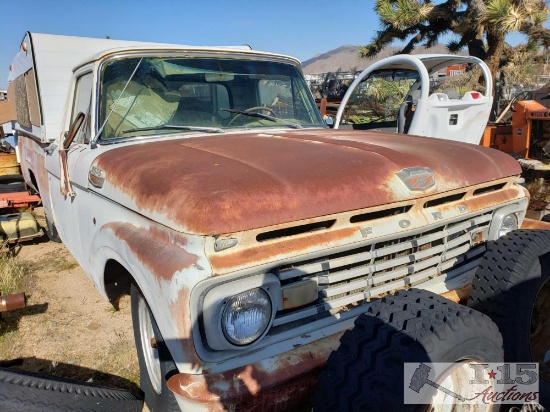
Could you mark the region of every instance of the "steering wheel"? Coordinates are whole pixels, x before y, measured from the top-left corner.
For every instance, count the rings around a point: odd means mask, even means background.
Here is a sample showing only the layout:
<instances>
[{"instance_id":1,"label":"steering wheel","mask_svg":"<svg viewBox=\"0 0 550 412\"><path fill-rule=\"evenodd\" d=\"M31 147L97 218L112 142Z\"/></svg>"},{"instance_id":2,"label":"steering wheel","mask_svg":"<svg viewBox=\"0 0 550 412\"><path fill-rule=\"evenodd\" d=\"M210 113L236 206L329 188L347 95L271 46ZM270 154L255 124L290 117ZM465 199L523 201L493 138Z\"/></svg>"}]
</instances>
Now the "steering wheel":
<instances>
[{"instance_id":1,"label":"steering wheel","mask_svg":"<svg viewBox=\"0 0 550 412\"><path fill-rule=\"evenodd\" d=\"M256 107L252 107L245 110L243 111L246 112L250 112L258 110L264 110L270 112L272 116L276 117L276 114L271 108L260 106ZM231 126L234 121L239 117L242 115L239 112L228 124L228 126Z\"/></svg>"}]
</instances>

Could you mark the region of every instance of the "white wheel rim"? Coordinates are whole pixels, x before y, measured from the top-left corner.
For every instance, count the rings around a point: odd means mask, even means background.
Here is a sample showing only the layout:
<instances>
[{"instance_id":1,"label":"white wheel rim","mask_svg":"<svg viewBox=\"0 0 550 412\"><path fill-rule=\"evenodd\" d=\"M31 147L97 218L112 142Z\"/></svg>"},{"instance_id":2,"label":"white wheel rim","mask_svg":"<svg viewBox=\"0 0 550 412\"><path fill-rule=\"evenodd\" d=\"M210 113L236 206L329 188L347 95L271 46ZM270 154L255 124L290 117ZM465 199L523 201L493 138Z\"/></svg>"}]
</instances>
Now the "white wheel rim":
<instances>
[{"instance_id":1,"label":"white wheel rim","mask_svg":"<svg viewBox=\"0 0 550 412\"><path fill-rule=\"evenodd\" d=\"M467 365L476 364L484 364L481 362L467 360L456 364L456 365L448 370L441 376L437 379L437 383L455 393L460 394L465 394L469 393L472 386L470 382L471 378L471 368ZM456 409L463 403L461 401L441 391L437 391L432 400L432 404L429 410L435 412L451 412L462 409ZM480 403L469 405L477 412L490 412L494 410L494 405ZM499 405L496 405L498 410ZM471 410L467 408L465 410Z\"/></svg>"},{"instance_id":2,"label":"white wheel rim","mask_svg":"<svg viewBox=\"0 0 550 412\"><path fill-rule=\"evenodd\" d=\"M150 312L144 299L140 295L138 306L138 312L140 336L141 340L142 353L144 358L149 379L154 390L159 394L161 393L162 383L161 370L158 349L153 346L152 342L154 342L155 337Z\"/></svg>"}]
</instances>

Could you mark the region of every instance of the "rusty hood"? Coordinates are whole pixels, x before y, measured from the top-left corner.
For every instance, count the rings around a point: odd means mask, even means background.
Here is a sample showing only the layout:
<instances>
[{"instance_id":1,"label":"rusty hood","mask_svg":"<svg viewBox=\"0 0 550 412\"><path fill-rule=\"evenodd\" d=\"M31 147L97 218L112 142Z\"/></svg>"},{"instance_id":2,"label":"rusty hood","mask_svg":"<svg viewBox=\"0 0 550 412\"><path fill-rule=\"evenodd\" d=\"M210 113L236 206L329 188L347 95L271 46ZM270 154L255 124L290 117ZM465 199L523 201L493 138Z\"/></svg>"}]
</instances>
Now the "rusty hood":
<instances>
[{"instance_id":1,"label":"rusty hood","mask_svg":"<svg viewBox=\"0 0 550 412\"><path fill-rule=\"evenodd\" d=\"M478 146L436 139L369 132L314 129L267 133L247 133L181 138L135 144L124 144L101 153L92 164L105 172L105 183L102 189L93 189L118 203L171 228L189 233L208 235L225 234L427 196L518 174L522 171L513 158L499 151ZM396 174L411 167L431 168L435 176L435 185L425 190L411 191Z\"/></svg>"}]
</instances>

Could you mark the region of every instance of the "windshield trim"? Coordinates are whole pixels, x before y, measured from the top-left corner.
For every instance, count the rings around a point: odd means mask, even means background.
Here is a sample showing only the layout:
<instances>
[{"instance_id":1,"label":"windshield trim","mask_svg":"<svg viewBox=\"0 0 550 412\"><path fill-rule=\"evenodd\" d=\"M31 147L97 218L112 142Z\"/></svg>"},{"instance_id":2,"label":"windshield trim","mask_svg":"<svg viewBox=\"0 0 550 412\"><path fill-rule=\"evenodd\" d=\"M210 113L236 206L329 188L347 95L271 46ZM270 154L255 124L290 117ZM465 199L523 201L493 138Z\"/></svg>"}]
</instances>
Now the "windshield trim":
<instances>
[{"instance_id":1,"label":"windshield trim","mask_svg":"<svg viewBox=\"0 0 550 412\"><path fill-rule=\"evenodd\" d=\"M196 138L194 137L220 136L220 133L216 132L211 133L190 131L178 130L173 133L168 133L144 135L133 137L123 137L104 140L99 139L96 144L99 146L105 146L122 143L133 142L156 139L168 140L174 138L181 139ZM245 133L271 133L284 131L286 132L303 131L303 129L316 129L324 130L329 128L328 126L307 124L304 124L302 129L295 129L289 128L284 125L279 125L250 128L243 127L243 126L224 129L224 136Z\"/></svg>"}]
</instances>

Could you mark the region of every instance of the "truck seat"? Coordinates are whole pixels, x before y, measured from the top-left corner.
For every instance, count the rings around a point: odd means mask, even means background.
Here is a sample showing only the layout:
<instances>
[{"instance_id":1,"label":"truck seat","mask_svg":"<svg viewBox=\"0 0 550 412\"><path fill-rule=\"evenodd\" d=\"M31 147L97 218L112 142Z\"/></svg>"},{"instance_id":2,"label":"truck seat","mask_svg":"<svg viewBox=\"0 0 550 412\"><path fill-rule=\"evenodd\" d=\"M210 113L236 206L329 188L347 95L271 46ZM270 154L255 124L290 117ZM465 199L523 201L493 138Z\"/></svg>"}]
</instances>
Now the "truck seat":
<instances>
[{"instance_id":1,"label":"truck seat","mask_svg":"<svg viewBox=\"0 0 550 412\"><path fill-rule=\"evenodd\" d=\"M172 117L168 123L174 125L205 126L220 126L221 122L213 112L207 103L195 98L182 98L179 103L177 108Z\"/></svg>"}]
</instances>

